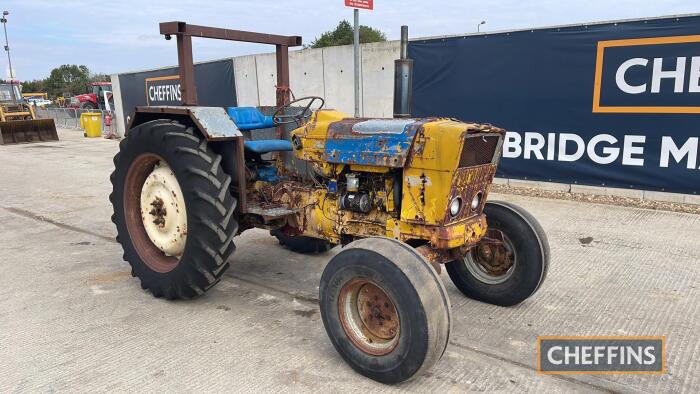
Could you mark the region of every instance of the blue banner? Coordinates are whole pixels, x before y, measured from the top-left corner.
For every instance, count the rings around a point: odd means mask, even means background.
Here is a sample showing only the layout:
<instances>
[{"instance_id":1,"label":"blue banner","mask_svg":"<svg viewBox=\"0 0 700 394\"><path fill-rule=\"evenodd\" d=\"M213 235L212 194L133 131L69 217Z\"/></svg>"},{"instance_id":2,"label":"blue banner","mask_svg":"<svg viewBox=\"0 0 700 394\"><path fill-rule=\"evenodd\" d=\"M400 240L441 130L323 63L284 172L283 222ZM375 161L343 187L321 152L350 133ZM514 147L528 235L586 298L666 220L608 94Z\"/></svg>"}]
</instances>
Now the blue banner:
<instances>
[{"instance_id":1,"label":"blue banner","mask_svg":"<svg viewBox=\"0 0 700 394\"><path fill-rule=\"evenodd\" d=\"M490 123L509 130L503 148L503 159L498 173L500 177L697 194L700 190L700 16L691 16L586 25L433 39L409 42L409 57L414 58L413 111L414 116L446 116L468 121Z\"/></svg>"}]
</instances>

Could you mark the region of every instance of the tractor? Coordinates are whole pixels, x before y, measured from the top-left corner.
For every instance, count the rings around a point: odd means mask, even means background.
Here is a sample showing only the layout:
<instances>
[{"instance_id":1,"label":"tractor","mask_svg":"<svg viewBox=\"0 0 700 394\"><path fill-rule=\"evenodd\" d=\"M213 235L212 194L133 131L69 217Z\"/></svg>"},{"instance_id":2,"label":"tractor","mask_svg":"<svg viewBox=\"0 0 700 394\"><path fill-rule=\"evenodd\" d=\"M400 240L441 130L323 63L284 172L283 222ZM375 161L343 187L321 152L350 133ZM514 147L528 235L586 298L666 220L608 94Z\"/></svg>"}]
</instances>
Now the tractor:
<instances>
[{"instance_id":1,"label":"tractor","mask_svg":"<svg viewBox=\"0 0 700 394\"><path fill-rule=\"evenodd\" d=\"M356 118L324 106L323 97L289 98L288 47L301 45L301 37L273 35L169 22L160 23L160 34L177 40L182 106L137 107L114 160L111 200L114 211L112 218L127 262L145 290L165 299L186 299L202 295L221 280L234 255L236 236L251 228L268 229L282 245L298 253L316 253L339 247L322 272L319 293L321 318L332 345L352 368L370 379L389 384L405 381L433 367L446 350L452 323L449 297L439 275L443 265L456 288L472 299L502 306L516 305L534 294L546 276L550 255L546 234L533 216L511 203L487 200L501 154L504 131L498 127L438 117L410 118L401 82L395 85L395 118L383 119ZM192 37L262 43L276 45L277 75L277 107L267 115L253 107L198 107L192 59ZM273 130L271 139L255 139L253 130ZM402 56L395 69L404 69L407 40L402 36Z\"/></svg>"},{"instance_id":2,"label":"tractor","mask_svg":"<svg viewBox=\"0 0 700 394\"><path fill-rule=\"evenodd\" d=\"M112 88L111 82L92 82L87 85L88 89L86 93L71 97L67 104L67 108L82 109L86 110L105 109L105 93L108 92L111 94Z\"/></svg>"}]
</instances>

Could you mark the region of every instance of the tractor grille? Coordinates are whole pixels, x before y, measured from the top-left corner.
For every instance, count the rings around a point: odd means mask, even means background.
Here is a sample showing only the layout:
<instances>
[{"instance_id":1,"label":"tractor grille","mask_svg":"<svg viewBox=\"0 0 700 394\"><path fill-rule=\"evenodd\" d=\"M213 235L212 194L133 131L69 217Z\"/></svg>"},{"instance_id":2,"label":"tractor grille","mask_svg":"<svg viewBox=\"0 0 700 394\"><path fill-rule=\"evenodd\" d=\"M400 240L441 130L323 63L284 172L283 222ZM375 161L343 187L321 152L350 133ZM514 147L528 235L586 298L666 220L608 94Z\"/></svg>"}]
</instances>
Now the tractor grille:
<instances>
[{"instance_id":1,"label":"tractor grille","mask_svg":"<svg viewBox=\"0 0 700 394\"><path fill-rule=\"evenodd\" d=\"M460 168L478 166L492 163L501 138L500 135L482 135L468 136L463 145L459 166Z\"/></svg>"}]
</instances>

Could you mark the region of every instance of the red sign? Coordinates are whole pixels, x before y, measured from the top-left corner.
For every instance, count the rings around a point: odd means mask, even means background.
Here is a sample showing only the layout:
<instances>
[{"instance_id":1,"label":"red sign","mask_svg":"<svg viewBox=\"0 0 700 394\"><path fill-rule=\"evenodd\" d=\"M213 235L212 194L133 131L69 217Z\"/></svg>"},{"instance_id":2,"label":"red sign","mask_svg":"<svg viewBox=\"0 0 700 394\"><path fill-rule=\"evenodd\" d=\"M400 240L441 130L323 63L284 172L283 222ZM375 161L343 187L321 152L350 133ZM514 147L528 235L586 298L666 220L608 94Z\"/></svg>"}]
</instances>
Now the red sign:
<instances>
[{"instance_id":1,"label":"red sign","mask_svg":"<svg viewBox=\"0 0 700 394\"><path fill-rule=\"evenodd\" d=\"M345 6L355 8L373 10L373 0L345 0Z\"/></svg>"}]
</instances>

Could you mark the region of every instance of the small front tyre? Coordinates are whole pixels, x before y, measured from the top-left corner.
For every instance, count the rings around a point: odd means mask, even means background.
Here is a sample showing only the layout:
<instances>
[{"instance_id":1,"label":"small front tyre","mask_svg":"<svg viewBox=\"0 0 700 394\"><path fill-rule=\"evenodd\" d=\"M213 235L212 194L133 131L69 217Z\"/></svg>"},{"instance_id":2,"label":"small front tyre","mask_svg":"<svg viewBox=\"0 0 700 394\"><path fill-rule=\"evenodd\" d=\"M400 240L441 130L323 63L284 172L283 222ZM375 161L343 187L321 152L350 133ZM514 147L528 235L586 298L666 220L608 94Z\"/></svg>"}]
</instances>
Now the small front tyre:
<instances>
[{"instance_id":1,"label":"small front tyre","mask_svg":"<svg viewBox=\"0 0 700 394\"><path fill-rule=\"evenodd\" d=\"M545 279L549 267L550 253L548 241L544 231L536 219L522 208L510 203L498 201L488 201L484 209L489 229L484 238L461 260L456 260L446 264L446 269L455 286L467 297L480 301L501 306L512 306L520 303L535 293Z\"/></svg>"},{"instance_id":2,"label":"small front tyre","mask_svg":"<svg viewBox=\"0 0 700 394\"><path fill-rule=\"evenodd\" d=\"M327 333L334 347L352 368L364 376L383 383L398 383L409 379L434 366L442 356L448 343L451 315L449 300L437 273L413 248L401 242L386 238L367 238L350 243L328 263L322 275L320 286L320 305L322 319Z\"/></svg>"}]
</instances>

